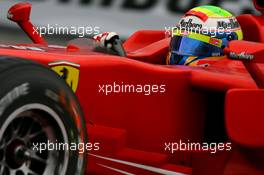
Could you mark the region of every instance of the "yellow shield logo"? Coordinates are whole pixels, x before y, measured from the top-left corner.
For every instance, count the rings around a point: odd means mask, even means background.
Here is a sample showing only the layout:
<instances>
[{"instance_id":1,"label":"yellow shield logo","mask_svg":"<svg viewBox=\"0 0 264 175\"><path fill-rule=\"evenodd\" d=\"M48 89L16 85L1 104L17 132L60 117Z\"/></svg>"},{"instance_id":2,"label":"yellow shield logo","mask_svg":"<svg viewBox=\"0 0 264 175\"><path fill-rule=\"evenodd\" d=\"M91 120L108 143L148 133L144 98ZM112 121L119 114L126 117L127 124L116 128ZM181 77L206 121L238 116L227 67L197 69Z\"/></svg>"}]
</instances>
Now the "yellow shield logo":
<instances>
[{"instance_id":1,"label":"yellow shield logo","mask_svg":"<svg viewBox=\"0 0 264 175\"><path fill-rule=\"evenodd\" d=\"M58 62L50 63L49 65L53 71L54 71L66 81L68 85L72 88L73 92L76 92L78 87L79 79L80 69L79 71L80 65L74 63L63 61L62 62Z\"/></svg>"}]
</instances>

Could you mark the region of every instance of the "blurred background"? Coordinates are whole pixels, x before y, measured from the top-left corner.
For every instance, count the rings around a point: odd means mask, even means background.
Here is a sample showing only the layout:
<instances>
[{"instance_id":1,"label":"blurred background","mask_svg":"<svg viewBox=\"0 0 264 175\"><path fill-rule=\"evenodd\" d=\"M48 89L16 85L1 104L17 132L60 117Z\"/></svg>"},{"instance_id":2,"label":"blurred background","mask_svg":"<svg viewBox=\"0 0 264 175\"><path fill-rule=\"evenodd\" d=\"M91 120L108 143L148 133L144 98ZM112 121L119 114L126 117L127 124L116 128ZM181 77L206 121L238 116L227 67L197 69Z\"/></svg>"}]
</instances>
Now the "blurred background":
<instances>
[{"instance_id":1,"label":"blurred background","mask_svg":"<svg viewBox=\"0 0 264 175\"><path fill-rule=\"evenodd\" d=\"M208 4L212 5L221 6L236 15L243 13L256 13L253 6L252 0L30 0L26 1L20 0L0 0L0 43L14 43L31 42L15 23L9 21L6 17L8 9L14 4L18 2L30 2L33 6L31 16L31 21L37 26L46 26L79 27L88 27L94 29L96 26L100 32L109 31L114 31L120 34L120 35L124 40L137 30L144 29L163 29L174 26L185 12L196 6ZM68 40L78 37L78 35L60 35L46 35L45 38L52 44L61 44L65 45Z\"/></svg>"}]
</instances>

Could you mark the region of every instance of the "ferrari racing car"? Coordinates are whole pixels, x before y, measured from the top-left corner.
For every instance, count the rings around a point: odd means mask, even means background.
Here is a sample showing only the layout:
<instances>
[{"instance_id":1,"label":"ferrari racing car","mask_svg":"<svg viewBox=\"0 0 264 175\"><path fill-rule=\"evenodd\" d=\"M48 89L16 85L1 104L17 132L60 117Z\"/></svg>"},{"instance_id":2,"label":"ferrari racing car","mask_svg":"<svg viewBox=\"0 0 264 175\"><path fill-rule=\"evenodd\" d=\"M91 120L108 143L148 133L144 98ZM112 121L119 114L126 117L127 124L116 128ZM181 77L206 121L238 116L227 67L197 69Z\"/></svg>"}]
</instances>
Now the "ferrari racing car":
<instances>
[{"instance_id":1,"label":"ferrari racing car","mask_svg":"<svg viewBox=\"0 0 264 175\"><path fill-rule=\"evenodd\" d=\"M123 44L117 36L112 42L112 50L98 50L91 39L77 39L70 42L65 46L51 45L36 31L30 20L31 5L27 3L18 3L9 9L7 17L18 24L34 42L27 44L0 44L0 51L0 161L0 175L79 175L84 174L111 175L115 174L140 175L154 174L175 175L264 175L264 110L263 106L264 102L264 65L264 4L262 0L253 0L255 7L262 15L243 14L237 17L244 34L244 40L233 40L225 49L225 58L221 60L201 60L199 64L204 66L165 65L170 43L164 31L141 30L133 34Z\"/></svg>"}]
</instances>

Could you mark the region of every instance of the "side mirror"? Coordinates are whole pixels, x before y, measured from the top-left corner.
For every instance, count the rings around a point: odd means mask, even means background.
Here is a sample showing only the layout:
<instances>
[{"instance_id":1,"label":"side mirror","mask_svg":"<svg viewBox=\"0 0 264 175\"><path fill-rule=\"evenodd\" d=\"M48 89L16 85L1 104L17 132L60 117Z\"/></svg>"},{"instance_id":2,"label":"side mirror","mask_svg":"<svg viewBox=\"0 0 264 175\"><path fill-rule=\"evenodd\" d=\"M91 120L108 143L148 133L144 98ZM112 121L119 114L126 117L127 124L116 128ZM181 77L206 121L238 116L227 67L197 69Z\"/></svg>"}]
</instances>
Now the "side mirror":
<instances>
[{"instance_id":1,"label":"side mirror","mask_svg":"<svg viewBox=\"0 0 264 175\"><path fill-rule=\"evenodd\" d=\"M23 22L28 21L30 20L31 4L29 3L19 3L15 5L10 8L7 15L7 18L15 22Z\"/></svg>"},{"instance_id":2,"label":"side mirror","mask_svg":"<svg viewBox=\"0 0 264 175\"><path fill-rule=\"evenodd\" d=\"M239 40L235 40L230 42L228 47L224 50L227 55L230 59L244 61L249 61L253 63L264 63L264 44L262 43L261 43L246 41Z\"/></svg>"},{"instance_id":3,"label":"side mirror","mask_svg":"<svg viewBox=\"0 0 264 175\"><path fill-rule=\"evenodd\" d=\"M29 3L25 3L21 2L23 3L18 3L13 6L8 10L7 17L8 19L17 23L22 29L30 38L34 43L43 45L47 45L47 43L41 35L37 32L36 32L35 28L31 22L30 22L31 4Z\"/></svg>"},{"instance_id":4,"label":"side mirror","mask_svg":"<svg viewBox=\"0 0 264 175\"><path fill-rule=\"evenodd\" d=\"M240 145L248 147L257 148L264 148L264 105L263 107L264 101L264 90L243 90L232 90L228 91L226 98L225 109L225 116L227 132L231 140Z\"/></svg>"},{"instance_id":5,"label":"side mirror","mask_svg":"<svg viewBox=\"0 0 264 175\"><path fill-rule=\"evenodd\" d=\"M259 68L258 63L264 63L264 45L263 43L259 43L246 41L235 40L230 42L229 45L224 51L230 59L237 60L239 60L243 62L247 70L255 81L259 88L260 88L264 89L264 74L263 70Z\"/></svg>"}]
</instances>

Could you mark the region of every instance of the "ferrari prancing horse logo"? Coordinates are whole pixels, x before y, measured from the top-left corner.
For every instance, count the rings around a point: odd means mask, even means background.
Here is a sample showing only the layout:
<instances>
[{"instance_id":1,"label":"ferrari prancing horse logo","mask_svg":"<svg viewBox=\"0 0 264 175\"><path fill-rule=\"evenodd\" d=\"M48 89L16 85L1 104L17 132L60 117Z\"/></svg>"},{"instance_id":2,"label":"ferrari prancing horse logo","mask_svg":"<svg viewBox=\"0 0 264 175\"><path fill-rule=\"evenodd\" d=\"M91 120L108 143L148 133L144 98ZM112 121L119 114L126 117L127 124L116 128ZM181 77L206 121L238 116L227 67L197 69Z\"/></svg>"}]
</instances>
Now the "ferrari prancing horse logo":
<instances>
[{"instance_id":1,"label":"ferrari prancing horse logo","mask_svg":"<svg viewBox=\"0 0 264 175\"><path fill-rule=\"evenodd\" d=\"M79 72L80 65L73 63L65 61L59 61L61 62L57 62L49 63L49 65L53 71L54 71L64 79L71 88L72 88L73 92L76 92L78 86L79 80L79 76L80 70Z\"/></svg>"}]
</instances>

